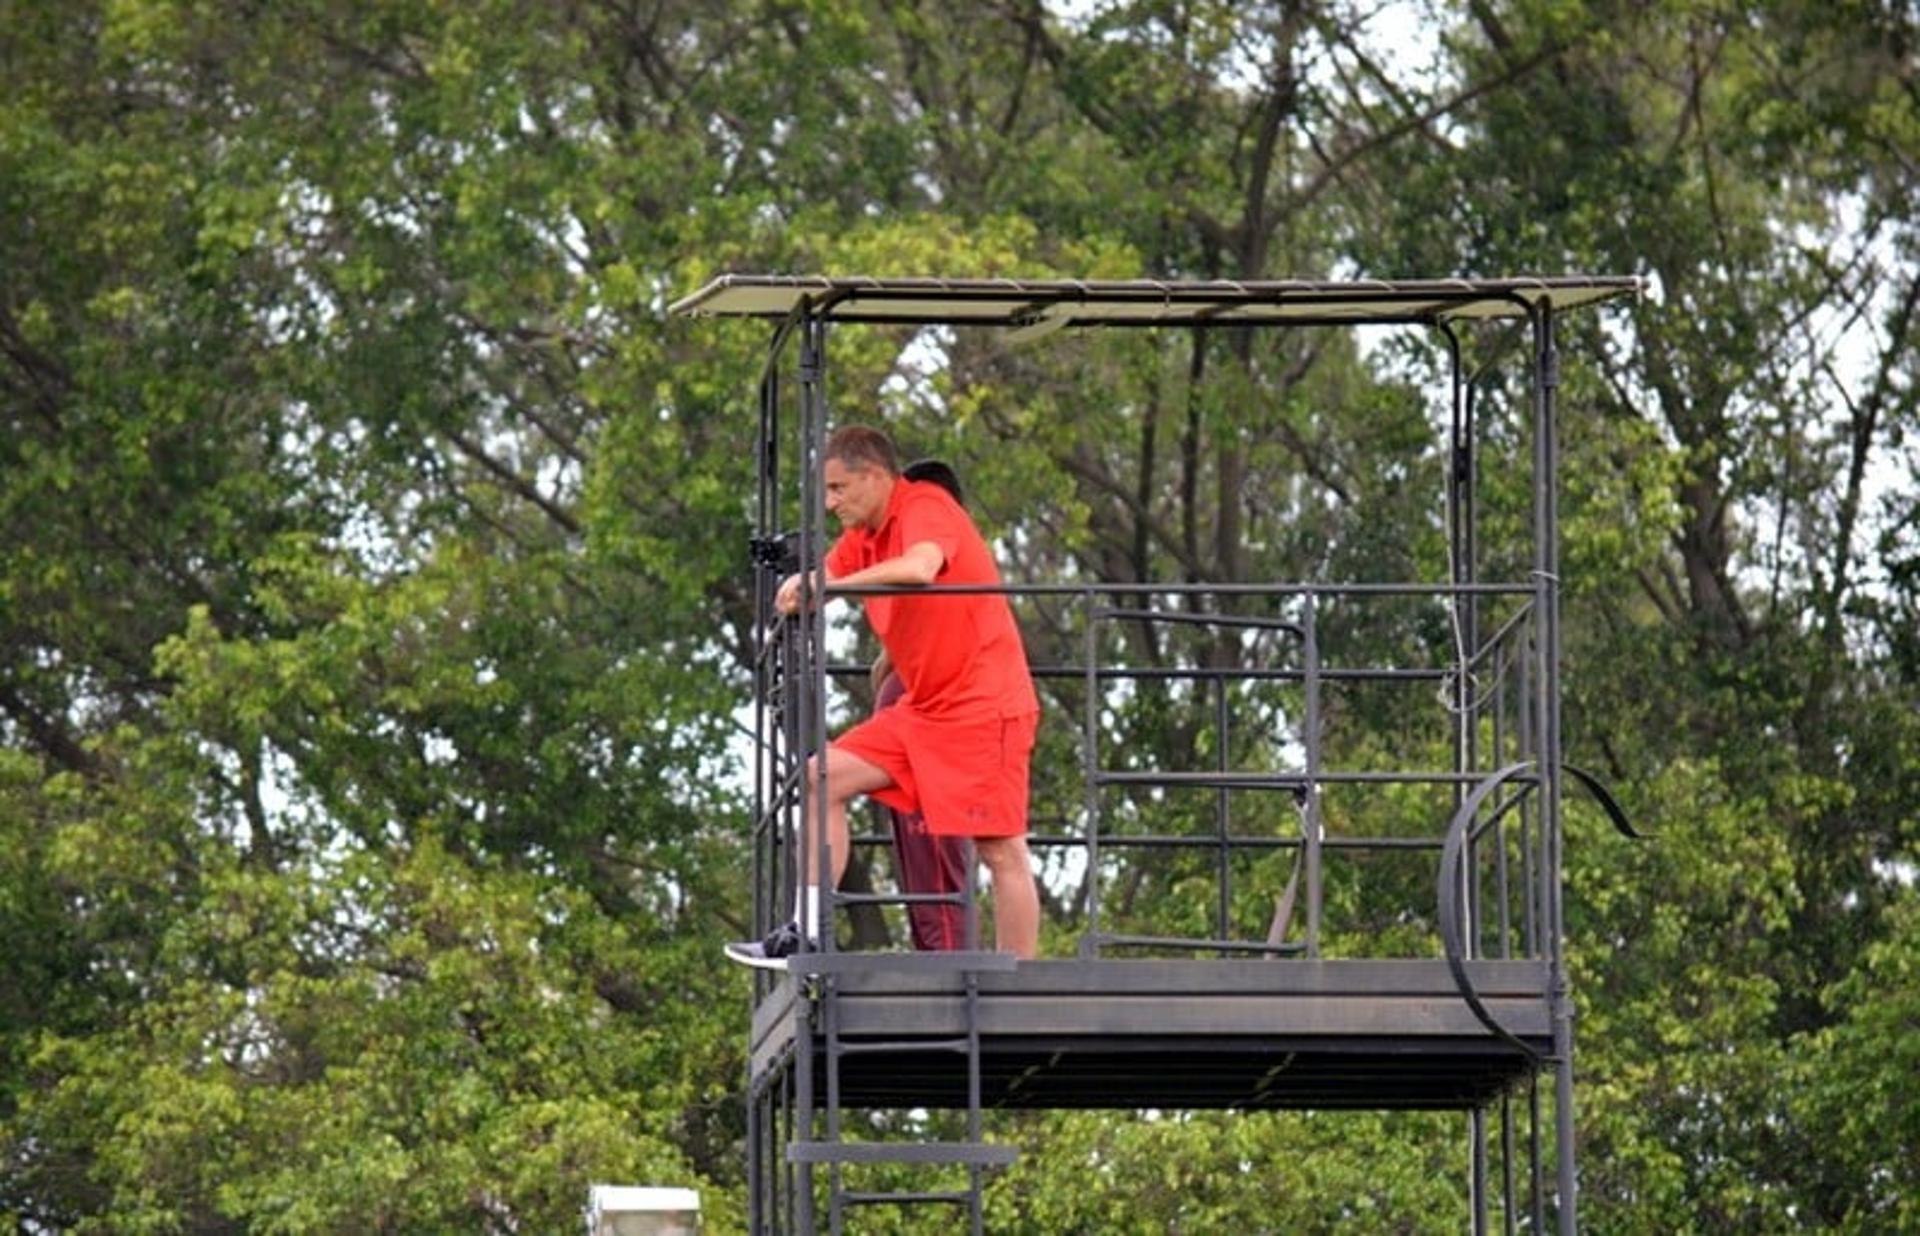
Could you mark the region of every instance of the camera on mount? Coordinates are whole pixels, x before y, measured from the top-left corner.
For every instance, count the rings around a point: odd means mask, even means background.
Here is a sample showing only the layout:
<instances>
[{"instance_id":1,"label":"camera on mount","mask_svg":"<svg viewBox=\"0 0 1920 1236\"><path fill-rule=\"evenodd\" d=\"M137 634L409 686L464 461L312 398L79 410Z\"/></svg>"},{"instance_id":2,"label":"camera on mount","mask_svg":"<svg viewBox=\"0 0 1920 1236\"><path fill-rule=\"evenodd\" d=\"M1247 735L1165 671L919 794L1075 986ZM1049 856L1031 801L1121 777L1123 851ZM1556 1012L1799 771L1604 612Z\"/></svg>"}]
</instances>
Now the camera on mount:
<instances>
[{"instance_id":1,"label":"camera on mount","mask_svg":"<svg viewBox=\"0 0 1920 1236\"><path fill-rule=\"evenodd\" d=\"M756 567L767 571L782 579L800 571L799 531L788 531L765 537L751 537L749 543L751 560Z\"/></svg>"}]
</instances>

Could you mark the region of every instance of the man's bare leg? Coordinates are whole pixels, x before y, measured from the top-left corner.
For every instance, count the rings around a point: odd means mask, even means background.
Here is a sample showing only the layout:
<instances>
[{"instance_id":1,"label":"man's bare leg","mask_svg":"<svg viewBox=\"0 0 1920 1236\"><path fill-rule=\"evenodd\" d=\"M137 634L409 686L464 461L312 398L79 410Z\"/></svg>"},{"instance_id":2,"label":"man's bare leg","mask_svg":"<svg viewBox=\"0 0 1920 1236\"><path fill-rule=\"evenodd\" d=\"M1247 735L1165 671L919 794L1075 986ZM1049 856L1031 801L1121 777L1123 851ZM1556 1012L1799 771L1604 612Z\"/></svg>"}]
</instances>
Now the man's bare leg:
<instances>
[{"instance_id":1,"label":"man's bare leg","mask_svg":"<svg viewBox=\"0 0 1920 1236\"><path fill-rule=\"evenodd\" d=\"M1001 838L980 838L975 841L980 860L988 867L992 878L997 948L1028 961L1037 956L1040 913L1039 903L1029 850L1023 836Z\"/></svg>"},{"instance_id":2,"label":"man's bare leg","mask_svg":"<svg viewBox=\"0 0 1920 1236\"><path fill-rule=\"evenodd\" d=\"M892 783L886 772L860 758L830 748L826 756L823 776L816 760L808 761L807 786L802 805L801 864L802 878L797 889L794 922L777 928L762 940L728 942L725 955L736 962L762 969L786 969L793 954L811 948L809 941L818 942L833 925L822 909L828 898L820 883L819 831L807 826L819 812L817 800L824 793L827 804L824 822L833 881L836 886L849 863L850 841L846 804L855 795L883 789Z\"/></svg>"},{"instance_id":3,"label":"man's bare leg","mask_svg":"<svg viewBox=\"0 0 1920 1236\"><path fill-rule=\"evenodd\" d=\"M826 760L826 823L833 887L837 887L850 861L850 834L847 805L853 797L883 789L894 783L884 770L848 752L829 747ZM821 889L817 835L811 828L803 827L804 849L802 900L808 889ZM819 768L817 760L809 760L808 781L802 808L803 821L809 821L817 808ZM821 930L815 916L798 914L804 929L810 936ZM825 901L825 892L816 892L815 906Z\"/></svg>"}]
</instances>

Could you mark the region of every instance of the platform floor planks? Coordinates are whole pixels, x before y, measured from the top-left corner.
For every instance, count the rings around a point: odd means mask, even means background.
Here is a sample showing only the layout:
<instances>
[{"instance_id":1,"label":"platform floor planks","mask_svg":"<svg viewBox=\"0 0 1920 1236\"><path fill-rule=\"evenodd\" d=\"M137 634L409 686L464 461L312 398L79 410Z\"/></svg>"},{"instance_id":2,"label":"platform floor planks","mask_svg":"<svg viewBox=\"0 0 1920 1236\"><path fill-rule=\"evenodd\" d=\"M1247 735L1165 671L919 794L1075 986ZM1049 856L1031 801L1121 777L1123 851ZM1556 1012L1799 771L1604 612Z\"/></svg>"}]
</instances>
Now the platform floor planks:
<instances>
[{"instance_id":1,"label":"platform floor planks","mask_svg":"<svg viewBox=\"0 0 1920 1236\"><path fill-rule=\"evenodd\" d=\"M984 1104L1013 1108L1462 1109L1485 1105L1539 1067L1537 1059L1489 1031L1473 1016L1443 960L1245 960L1207 961L1101 959L1028 962L1009 972L978 975ZM966 1034L964 976L896 969L877 957L874 969L834 973L842 1040L851 1045L899 1044L898 1048L847 1055L841 1059L841 1103L850 1107L966 1106L965 1056L913 1047ZM1511 1033L1543 1057L1550 1046L1545 964L1537 961L1475 961L1467 966L1481 999ZM819 1006L821 977L806 981L781 978L755 1011L752 1050L756 1084L795 1064L804 1000ZM824 1087L824 1040L817 1015L808 1041L819 1085Z\"/></svg>"}]
</instances>

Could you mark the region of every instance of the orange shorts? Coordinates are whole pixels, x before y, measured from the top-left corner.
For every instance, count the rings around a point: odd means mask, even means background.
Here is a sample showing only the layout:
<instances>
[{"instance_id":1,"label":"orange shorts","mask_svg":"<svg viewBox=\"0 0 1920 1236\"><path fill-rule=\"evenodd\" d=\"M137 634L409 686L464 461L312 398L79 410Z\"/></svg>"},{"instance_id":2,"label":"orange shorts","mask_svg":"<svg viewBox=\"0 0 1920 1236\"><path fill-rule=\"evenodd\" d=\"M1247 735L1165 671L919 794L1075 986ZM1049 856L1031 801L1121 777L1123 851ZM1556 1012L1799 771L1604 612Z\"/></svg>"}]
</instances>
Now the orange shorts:
<instances>
[{"instance_id":1,"label":"orange shorts","mask_svg":"<svg viewBox=\"0 0 1920 1236\"><path fill-rule=\"evenodd\" d=\"M883 709L843 734L831 744L883 770L893 783L872 796L895 810L924 816L929 833L942 836L1005 837L1021 835L1027 830L1029 762L1039 714L954 721L929 719L906 703Z\"/></svg>"}]
</instances>

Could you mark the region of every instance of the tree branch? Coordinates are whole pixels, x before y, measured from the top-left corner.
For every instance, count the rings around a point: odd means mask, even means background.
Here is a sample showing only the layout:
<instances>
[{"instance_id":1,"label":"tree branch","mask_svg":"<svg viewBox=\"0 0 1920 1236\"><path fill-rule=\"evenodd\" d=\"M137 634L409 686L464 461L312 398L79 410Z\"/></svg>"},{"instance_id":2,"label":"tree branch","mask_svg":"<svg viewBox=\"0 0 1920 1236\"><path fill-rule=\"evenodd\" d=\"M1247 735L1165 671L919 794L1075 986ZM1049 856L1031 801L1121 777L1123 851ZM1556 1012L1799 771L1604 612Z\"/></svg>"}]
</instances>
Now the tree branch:
<instances>
[{"instance_id":1,"label":"tree branch","mask_svg":"<svg viewBox=\"0 0 1920 1236\"><path fill-rule=\"evenodd\" d=\"M1381 148L1486 95L1519 81L1573 46L1551 44L1507 68L1505 72L1476 84L1393 125L1372 134L1332 157L1299 192L1291 195L1290 208L1296 209L1311 202L1348 167ZM1277 207L1273 213L1277 217L1281 211Z\"/></svg>"},{"instance_id":2,"label":"tree branch","mask_svg":"<svg viewBox=\"0 0 1920 1236\"><path fill-rule=\"evenodd\" d=\"M442 433L468 458L496 477L508 490L534 505L571 535L579 535L582 527L572 515L541 493L533 483L456 430L443 428Z\"/></svg>"},{"instance_id":3,"label":"tree branch","mask_svg":"<svg viewBox=\"0 0 1920 1236\"><path fill-rule=\"evenodd\" d=\"M1079 454L1062 451L1052 455L1055 463L1070 474L1120 502L1136 522L1136 526L1143 529L1192 576L1198 577L1202 572L1196 555L1189 553L1179 537L1132 492L1101 466Z\"/></svg>"}]
</instances>

